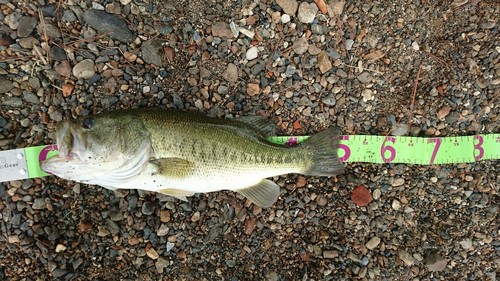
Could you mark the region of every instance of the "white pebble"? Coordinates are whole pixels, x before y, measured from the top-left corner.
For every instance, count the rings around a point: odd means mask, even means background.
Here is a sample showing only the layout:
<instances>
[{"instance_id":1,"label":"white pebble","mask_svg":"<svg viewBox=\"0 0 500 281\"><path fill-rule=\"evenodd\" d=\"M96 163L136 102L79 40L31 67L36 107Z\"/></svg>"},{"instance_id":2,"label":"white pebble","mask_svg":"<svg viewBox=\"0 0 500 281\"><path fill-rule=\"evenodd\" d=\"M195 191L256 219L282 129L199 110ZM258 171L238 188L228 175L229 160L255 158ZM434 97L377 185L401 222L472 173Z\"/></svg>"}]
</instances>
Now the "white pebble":
<instances>
[{"instance_id":1,"label":"white pebble","mask_svg":"<svg viewBox=\"0 0 500 281\"><path fill-rule=\"evenodd\" d=\"M172 248L173 248L175 244L170 242L167 242L167 244L166 249L168 253Z\"/></svg>"},{"instance_id":2,"label":"white pebble","mask_svg":"<svg viewBox=\"0 0 500 281\"><path fill-rule=\"evenodd\" d=\"M355 41L351 39L347 39L345 43L345 47L348 51L352 49L354 42Z\"/></svg>"},{"instance_id":3,"label":"white pebble","mask_svg":"<svg viewBox=\"0 0 500 281\"><path fill-rule=\"evenodd\" d=\"M373 91L369 89L364 89L361 94L363 98L363 102L368 102L366 101L372 100L374 99L373 94L372 96Z\"/></svg>"},{"instance_id":4,"label":"white pebble","mask_svg":"<svg viewBox=\"0 0 500 281\"><path fill-rule=\"evenodd\" d=\"M257 58L258 55L258 51L257 47L251 47L251 48L247 50L246 55L246 59L249 60L253 60L253 59Z\"/></svg>"},{"instance_id":5,"label":"white pebble","mask_svg":"<svg viewBox=\"0 0 500 281\"><path fill-rule=\"evenodd\" d=\"M239 27L239 32L240 32L246 36L252 39L253 39L254 35L255 37L255 32L249 30L241 27Z\"/></svg>"},{"instance_id":6,"label":"white pebble","mask_svg":"<svg viewBox=\"0 0 500 281\"><path fill-rule=\"evenodd\" d=\"M102 5L95 2L92 2L92 9L99 10L104 10L104 6L102 6Z\"/></svg>"},{"instance_id":7,"label":"white pebble","mask_svg":"<svg viewBox=\"0 0 500 281\"><path fill-rule=\"evenodd\" d=\"M397 211L398 210L400 209L401 205L401 204L398 200L394 200L392 203L392 208Z\"/></svg>"},{"instance_id":8,"label":"white pebble","mask_svg":"<svg viewBox=\"0 0 500 281\"><path fill-rule=\"evenodd\" d=\"M282 23L286 24L286 23L290 22L291 19L289 15L287 14L283 14L281 17L281 19Z\"/></svg>"},{"instance_id":9,"label":"white pebble","mask_svg":"<svg viewBox=\"0 0 500 281\"><path fill-rule=\"evenodd\" d=\"M419 49L419 46L417 42L413 42L412 44L412 48L416 51L419 51L420 47Z\"/></svg>"},{"instance_id":10,"label":"white pebble","mask_svg":"<svg viewBox=\"0 0 500 281\"><path fill-rule=\"evenodd\" d=\"M231 22L230 25L231 32L233 33L234 38L237 38L239 35L239 31L240 33L239 27L233 22Z\"/></svg>"},{"instance_id":11,"label":"white pebble","mask_svg":"<svg viewBox=\"0 0 500 281\"><path fill-rule=\"evenodd\" d=\"M58 253L66 250L67 248L66 246L62 244L58 244L56 247L55 251L57 252L55 253Z\"/></svg>"}]
</instances>

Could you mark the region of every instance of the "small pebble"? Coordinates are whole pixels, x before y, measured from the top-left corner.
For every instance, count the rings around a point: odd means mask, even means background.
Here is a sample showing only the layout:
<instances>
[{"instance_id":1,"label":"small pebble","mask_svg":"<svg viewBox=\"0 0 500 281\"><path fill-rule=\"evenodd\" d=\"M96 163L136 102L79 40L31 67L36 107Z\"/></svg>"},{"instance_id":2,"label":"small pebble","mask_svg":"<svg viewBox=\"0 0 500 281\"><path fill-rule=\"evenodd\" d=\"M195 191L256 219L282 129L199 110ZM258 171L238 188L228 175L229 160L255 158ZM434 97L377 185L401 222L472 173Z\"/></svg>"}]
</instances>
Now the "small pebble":
<instances>
[{"instance_id":1,"label":"small pebble","mask_svg":"<svg viewBox=\"0 0 500 281\"><path fill-rule=\"evenodd\" d=\"M298 10L298 14L297 16L299 21L303 23L311 23L314 21L316 14L319 10L315 3L302 2L299 7Z\"/></svg>"},{"instance_id":2,"label":"small pebble","mask_svg":"<svg viewBox=\"0 0 500 281\"><path fill-rule=\"evenodd\" d=\"M85 79L89 79L93 77L95 74L94 66L94 62L93 61L89 59L85 59L80 62L74 66L72 71L73 75L77 78Z\"/></svg>"},{"instance_id":3,"label":"small pebble","mask_svg":"<svg viewBox=\"0 0 500 281\"><path fill-rule=\"evenodd\" d=\"M45 209L46 208L46 204L44 198L35 198L34 202L32 206L32 207L34 210L38 210Z\"/></svg>"},{"instance_id":4,"label":"small pebble","mask_svg":"<svg viewBox=\"0 0 500 281\"><path fill-rule=\"evenodd\" d=\"M238 81L238 68L235 64L231 63L229 63L224 73L223 72L223 77L226 81L231 82L233 83Z\"/></svg>"},{"instance_id":5,"label":"small pebble","mask_svg":"<svg viewBox=\"0 0 500 281\"><path fill-rule=\"evenodd\" d=\"M391 205L393 209L397 211L398 210L401 208L401 204L400 201L396 200L393 200L392 205Z\"/></svg>"},{"instance_id":6,"label":"small pebble","mask_svg":"<svg viewBox=\"0 0 500 281\"><path fill-rule=\"evenodd\" d=\"M323 251L323 257L326 259L333 259L338 257L339 255L338 251L334 250L325 250L327 251Z\"/></svg>"},{"instance_id":7,"label":"small pebble","mask_svg":"<svg viewBox=\"0 0 500 281\"><path fill-rule=\"evenodd\" d=\"M357 78L360 82L365 84L371 82L372 78L372 77L368 72L364 72L359 75L358 76Z\"/></svg>"},{"instance_id":8,"label":"small pebble","mask_svg":"<svg viewBox=\"0 0 500 281\"><path fill-rule=\"evenodd\" d=\"M402 178L398 178L394 179L394 180L392 184L392 186L397 187L403 185L405 182L406 181Z\"/></svg>"},{"instance_id":9,"label":"small pebble","mask_svg":"<svg viewBox=\"0 0 500 281\"><path fill-rule=\"evenodd\" d=\"M282 8L285 13L291 16L295 16L295 12L296 13L299 6L297 0L277 0L276 3Z\"/></svg>"},{"instance_id":10,"label":"small pebble","mask_svg":"<svg viewBox=\"0 0 500 281\"><path fill-rule=\"evenodd\" d=\"M256 47L252 47L248 49L246 53L246 59L248 60L252 60L257 58L258 56L258 48Z\"/></svg>"},{"instance_id":11,"label":"small pebble","mask_svg":"<svg viewBox=\"0 0 500 281\"><path fill-rule=\"evenodd\" d=\"M414 263L414 259L412 255L411 255L407 252L403 250L399 250L398 254L400 259L408 266L412 266Z\"/></svg>"},{"instance_id":12,"label":"small pebble","mask_svg":"<svg viewBox=\"0 0 500 281\"><path fill-rule=\"evenodd\" d=\"M374 249L379 245L381 241L379 237L375 236L371 238L365 245L369 250L373 250Z\"/></svg>"},{"instance_id":13,"label":"small pebble","mask_svg":"<svg viewBox=\"0 0 500 281\"><path fill-rule=\"evenodd\" d=\"M440 255L436 253L430 253L424 260L424 262L430 272L437 272L442 271L446 268L447 264L447 260L445 259Z\"/></svg>"},{"instance_id":14,"label":"small pebble","mask_svg":"<svg viewBox=\"0 0 500 281\"><path fill-rule=\"evenodd\" d=\"M247 94L250 96L254 96L260 93L260 88L259 84L254 83L250 83L248 84L247 85Z\"/></svg>"},{"instance_id":15,"label":"small pebble","mask_svg":"<svg viewBox=\"0 0 500 281\"><path fill-rule=\"evenodd\" d=\"M143 214L146 215L152 215L154 213L155 209L155 205L153 203L149 202L144 202L141 209Z\"/></svg>"},{"instance_id":16,"label":"small pebble","mask_svg":"<svg viewBox=\"0 0 500 281\"><path fill-rule=\"evenodd\" d=\"M413 42L412 45L413 50L415 51L419 51L420 49L420 48L417 42Z\"/></svg>"},{"instance_id":17,"label":"small pebble","mask_svg":"<svg viewBox=\"0 0 500 281\"><path fill-rule=\"evenodd\" d=\"M287 14L283 14L281 17L281 19L282 23L286 24L286 23L290 22L291 19L289 15Z\"/></svg>"},{"instance_id":18,"label":"small pebble","mask_svg":"<svg viewBox=\"0 0 500 281\"><path fill-rule=\"evenodd\" d=\"M296 54L300 55L305 53L306 52L307 52L309 45L307 39L304 37L299 37L294 43L292 47L292 48Z\"/></svg>"},{"instance_id":19,"label":"small pebble","mask_svg":"<svg viewBox=\"0 0 500 281\"><path fill-rule=\"evenodd\" d=\"M191 220L192 222L196 222L200 220L200 216L201 216L200 212L196 211L198 212L196 212L192 215Z\"/></svg>"}]
</instances>

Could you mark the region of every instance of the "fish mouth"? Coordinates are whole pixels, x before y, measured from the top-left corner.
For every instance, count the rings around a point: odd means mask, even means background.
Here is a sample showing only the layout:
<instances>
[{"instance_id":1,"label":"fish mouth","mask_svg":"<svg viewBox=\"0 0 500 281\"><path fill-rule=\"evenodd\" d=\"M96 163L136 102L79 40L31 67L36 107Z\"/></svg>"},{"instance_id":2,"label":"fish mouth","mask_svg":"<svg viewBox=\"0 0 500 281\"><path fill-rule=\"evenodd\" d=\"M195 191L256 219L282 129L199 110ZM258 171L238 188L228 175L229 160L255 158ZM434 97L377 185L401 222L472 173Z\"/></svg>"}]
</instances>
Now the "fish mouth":
<instances>
[{"instance_id":1,"label":"fish mouth","mask_svg":"<svg viewBox=\"0 0 500 281\"><path fill-rule=\"evenodd\" d=\"M55 156L43 161L41 168L48 173L52 173L56 170L58 165L72 161L83 161L86 148L86 143L82 134L73 128L73 124L67 121L61 121L56 126L56 141L58 149L58 154Z\"/></svg>"},{"instance_id":2,"label":"fish mouth","mask_svg":"<svg viewBox=\"0 0 500 281\"><path fill-rule=\"evenodd\" d=\"M60 122L56 127L56 141L58 146L59 152L60 157L67 158L67 160L71 160L77 158L82 159L84 155L83 155L86 149L86 144L84 140L82 135L75 130L72 123L68 122Z\"/></svg>"},{"instance_id":3,"label":"fish mouth","mask_svg":"<svg viewBox=\"0 0 500 281\"><path fill-rule=\"evenodd\" d=\"M58 147L58 156L61 157L65 157L70 154L69 153L70 147L71 144L67 144L63 142L70 126L67 122L62 122L57 124L56 129L56 143Z\"/></svg>"}]
</instances>

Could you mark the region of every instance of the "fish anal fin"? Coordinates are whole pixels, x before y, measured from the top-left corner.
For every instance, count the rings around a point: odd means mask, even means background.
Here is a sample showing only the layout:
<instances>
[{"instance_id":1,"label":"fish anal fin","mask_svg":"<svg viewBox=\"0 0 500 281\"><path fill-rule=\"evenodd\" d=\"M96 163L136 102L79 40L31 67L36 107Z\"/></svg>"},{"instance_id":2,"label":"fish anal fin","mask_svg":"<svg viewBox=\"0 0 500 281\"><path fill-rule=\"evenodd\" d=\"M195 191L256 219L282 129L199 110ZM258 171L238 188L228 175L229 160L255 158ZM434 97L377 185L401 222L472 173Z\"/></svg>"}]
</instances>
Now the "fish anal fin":
<instances>
[{"instance_id":1,"label":"fish anal fin","mask_svg":"<svg viewBox=\"0 0 500 281\"><path fill-rule=\"evenodd\" d=\"M158 174L170 179L181 179L189 177L193 173L196 165L192 162L184 159L171 157L173 158L161 158L150 161L158 166Z\"/></svg>"},{"instance_id":2,"label":"fish anal fin","mask_svg":"<svg viewBox=\"0 0 500 281\"><path fill-rule=\"evenodd\" d=\"M241 194L247 198L255 204L263 208L270 207L276 202L280 193L280 188L277 184L270 180L265 179L255 185L244 189L237 190L237 192Z\"/></svg>"},{"instance_id":3,"label":"fish anal fin","mask_svg":"<svg viewBox=\"0 0 500 281\"><path fill-rule=\"evenodd\" d=\"M163 189L156 191L159 193L166 195L175 197L183 201L187 201L186 197L194 195L194 193L189 191L179 189L169 188L165 188L167 189Z\"/></svg>"},{"instance_id":4,"label":"fish anal fin","mask_svg":"<svg viewBox=\"0 0 500 281\"><path fill-rule=\"evenodd\" d=\"M251 126L252 128L261 134L266 137L273 136L275 136L279 128L277 125L270 120L261 116L254 115L252 116L248 116L240 117L236 119L235 120L239 121Z\"/></svg>"}]
</instances>

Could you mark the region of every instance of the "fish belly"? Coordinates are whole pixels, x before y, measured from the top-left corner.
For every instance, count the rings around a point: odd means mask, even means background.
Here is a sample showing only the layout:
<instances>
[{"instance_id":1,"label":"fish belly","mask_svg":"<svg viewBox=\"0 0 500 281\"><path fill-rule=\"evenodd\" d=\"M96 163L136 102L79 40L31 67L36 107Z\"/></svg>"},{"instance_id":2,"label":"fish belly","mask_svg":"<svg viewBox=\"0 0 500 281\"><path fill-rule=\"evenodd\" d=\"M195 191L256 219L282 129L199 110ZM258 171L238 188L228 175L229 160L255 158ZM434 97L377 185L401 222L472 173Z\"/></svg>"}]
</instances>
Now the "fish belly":
<instances>
[{"instance_id":1,"label":"fish belly","mask_svg":"<svg viewBox=\"0 0 500 281\"><path fill-rule=\"evenodd\" d=\"M267 168L257 169L234 169L230 170L210 169L205 169L185 178L168 178L155 173L154 167L150 167L131 181L121 188L132 189L141 189L149 191L159 192L166 189L176 189L196 193L204 193L225 190L230 190L235 191L255 185L265 178L290 173L297 172L293 169L289 168L279 168L271 169Z\"/></svg>"}]
</instances>

